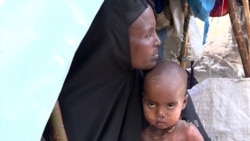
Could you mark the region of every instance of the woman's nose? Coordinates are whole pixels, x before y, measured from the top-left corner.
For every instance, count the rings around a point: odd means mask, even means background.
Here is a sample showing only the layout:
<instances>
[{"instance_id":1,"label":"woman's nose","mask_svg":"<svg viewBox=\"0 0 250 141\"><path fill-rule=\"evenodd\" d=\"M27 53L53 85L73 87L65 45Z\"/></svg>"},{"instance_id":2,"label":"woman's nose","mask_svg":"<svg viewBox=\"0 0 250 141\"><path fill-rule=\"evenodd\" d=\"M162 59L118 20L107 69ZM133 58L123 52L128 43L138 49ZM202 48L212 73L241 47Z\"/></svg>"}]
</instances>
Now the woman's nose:
<instances>
[{"instance_id":1,"label":"woman's nose","mask_svg":"<svg viewBox=\"0 0 250 141\"><path fill-rule=\"evenodd\" d=\"M159 47L161 45L161 41L158 35L157 34L156 32L155 34L155 42L154 43L156 47Z\"/></svg>"}]
</instances>

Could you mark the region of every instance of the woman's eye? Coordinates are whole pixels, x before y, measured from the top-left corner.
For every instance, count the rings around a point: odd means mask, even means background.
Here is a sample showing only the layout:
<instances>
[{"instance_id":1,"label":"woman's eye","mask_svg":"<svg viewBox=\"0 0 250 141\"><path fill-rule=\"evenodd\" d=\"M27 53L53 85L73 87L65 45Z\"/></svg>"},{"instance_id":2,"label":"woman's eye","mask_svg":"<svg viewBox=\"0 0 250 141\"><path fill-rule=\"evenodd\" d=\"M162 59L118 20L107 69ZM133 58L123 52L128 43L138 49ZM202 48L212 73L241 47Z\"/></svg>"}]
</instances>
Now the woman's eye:
<instances>
[{"instance_id":1,"label":"woman's eye","mask_svg":"<svg viewBox=\"0 0 250 141\"><path fill-rule=\"evenodd\" d=\"M149 32L146 36L146 38L150 38L152 35L151 31L150 34Z\"/></svg>"},{"instance_id":2,"label":"woman's eye","mask_svg":"<svg viewBox=\"0 0 250 141\"><path fill-rule=\"evenodd\" d=\"M153 103L148 103L148 107L153 108L155 108L157 106Z\"/></svg>"}]
</instances>

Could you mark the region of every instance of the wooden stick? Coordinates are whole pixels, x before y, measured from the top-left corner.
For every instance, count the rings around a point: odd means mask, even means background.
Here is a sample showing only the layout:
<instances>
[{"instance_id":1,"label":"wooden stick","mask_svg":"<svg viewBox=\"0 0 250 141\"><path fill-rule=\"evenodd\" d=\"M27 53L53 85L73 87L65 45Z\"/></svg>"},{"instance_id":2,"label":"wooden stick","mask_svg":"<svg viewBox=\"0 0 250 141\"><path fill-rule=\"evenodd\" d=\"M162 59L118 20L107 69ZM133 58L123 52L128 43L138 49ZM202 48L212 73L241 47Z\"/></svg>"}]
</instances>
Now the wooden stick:
<instances>
[{"instance_id":1,"label":"wooden stick","mask_svg":"<svg viewBox=\"0 0 250 141\"><path fill-rule=\"evenodd\" d=\"M65 131L63 122L61 113L60 106L58 100L57 100L54 108L51 115L50 120L52 135L52 140L55 141L68 141L67 136Z\"/></svg>"},{"instance_id":2,"label":"wooden stick","mask_svg":"<svg viewBox=\"0 0 250 141\"><path fill-rule=\"evenodd\" d=\"M247 28L248 42L248 55L250 55L250 45L249 41L250 37L250 23L249 8L249 4L248 0L242 0L243 2L243 6L245 18L246 28Z\"/></svg>"},{"instance_id":3,"label":"wooden stick","mask_svg":"<svg viewBox=\"0 0 250 141\"><path fill-rule=\"evenodd\" d=\"M185 6L185 10L187 7L187 11L185 13L187 12L186 16L185 14L184 26L183 41L181 47L180 62L181 67L185 69L186 69L186 67L187 59L186 59L188 51L187 50L188 37L188 33L190 17L190 12L191 12L190 8L186 3Z\"/></svg>"},{"instance_id":4,"label":"wooden stick","mask_svg":"<svg viewBox=\"0 0 250 141\"><path fill-rule=\"evenodd\" d=\"M241 57L241 60L242 62L245 75L245 77L250 77L250 61L246 45L244 41L244 39L241 27L240 22L237 15L236 11L237 7L235 0L228 0L229 8L229 14L230 18L233 28L233 29L236 39L238 45L238 49Z\"/></svg>"}]
</instances>

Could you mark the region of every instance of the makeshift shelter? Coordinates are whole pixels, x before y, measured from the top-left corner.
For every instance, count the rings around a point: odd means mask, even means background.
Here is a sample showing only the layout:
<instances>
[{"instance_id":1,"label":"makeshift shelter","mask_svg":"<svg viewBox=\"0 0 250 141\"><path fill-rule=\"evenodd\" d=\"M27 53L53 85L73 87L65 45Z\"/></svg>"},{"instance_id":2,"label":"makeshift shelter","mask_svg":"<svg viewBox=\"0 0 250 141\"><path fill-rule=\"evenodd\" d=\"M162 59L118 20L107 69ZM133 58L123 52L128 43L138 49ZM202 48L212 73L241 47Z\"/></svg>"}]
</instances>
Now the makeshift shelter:
<instances>
[{"instance_id":1,"label":"makeshift shelter","mask_svg":"<svg viewBox=\"0 0 250 141\"><path fill-rule=\"evenodd\" d=\"M213 7L209 13L209 23L212 17L220 17L225 18L227 15L227 20L230 24L227 30L228 31L232 30L233 34L228 33L224 34L236 36L234 37L226 39L219 38L208 41L204 37L207 38L205 28L202 40L195 23L197 22L192 15L206 22L206 17L200 13L196 15L195 12L199 11L196 6L189 6L193 13L192 13L188 23L189 24L187 32L185 32L185 14L185 10L176 15L177 12L171 11L181 8L175 8L177 4L174 4L169 1L170 10L173 14L172 17L163 10L166 17L174 22L178 21L182 24L174 24L175 29L170 29L168 33L174 30L174 34L166 36L171 38L165 40L164 53L163 58L177 61L186 69L190 71L198 79L198 83L188 90L192 98L198 114L208 134L213 141L226 141L250 140L250 131L249 124L250 124L249 89L250 82L248 76L249 78L249 65L250 61L248 56L249 54L248 39L249 39L247 23L249 22L248 1L216 0ZM209 8L201 4L202 2L206 3L207 1L193 0L195 1L187 1L190 5L195 3L201 7L204 6L204 9L209 11ZM238 10L243 9L245 15L239 15ZM216 25L221 24L225 27L225 23L218 21ZM183 6L183 1L179 1L179 7ZM240 16L245 18L247 24L243 24L244 22ZM189 39L185 40L185 35L189 34ZM233 56L233 58L228 58L227 54ZM160 26L166 26L163 21ZM212 30L210 25L208 33ZM162 21L162 14L159 19ZM224 49L220 51L219 47ZM245 34L245 40L243 34ZM226 53L222 51L227 51ZM165 28L169 29L170 27Z\"/></svg>"}]
</instances>

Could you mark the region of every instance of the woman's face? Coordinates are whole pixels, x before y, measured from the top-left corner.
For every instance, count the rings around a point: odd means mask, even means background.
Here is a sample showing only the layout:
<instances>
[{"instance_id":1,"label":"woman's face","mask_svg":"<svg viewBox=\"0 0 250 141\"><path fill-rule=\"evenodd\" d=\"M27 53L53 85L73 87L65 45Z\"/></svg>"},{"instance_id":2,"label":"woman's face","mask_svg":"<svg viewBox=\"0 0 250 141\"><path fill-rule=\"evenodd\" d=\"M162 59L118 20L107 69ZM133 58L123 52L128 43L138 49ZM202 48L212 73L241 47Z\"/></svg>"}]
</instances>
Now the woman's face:
<instances>
[{"instance_id":1,"label":"woman's face","mask_svg":"<svg viewBox=\"0 0 250 141\"><path fill-rule=\"evenodd\" d=\"M161 42L156 32L156 22L153 10L152 10L151 6L147 6L149 7L136 19L134 23L130 26L129 31L130 48L131 60L132 69L141 69L145 70L153 68L155 66L158 59L158 47L160 46Z\"/></svg>"}]
</instances>

